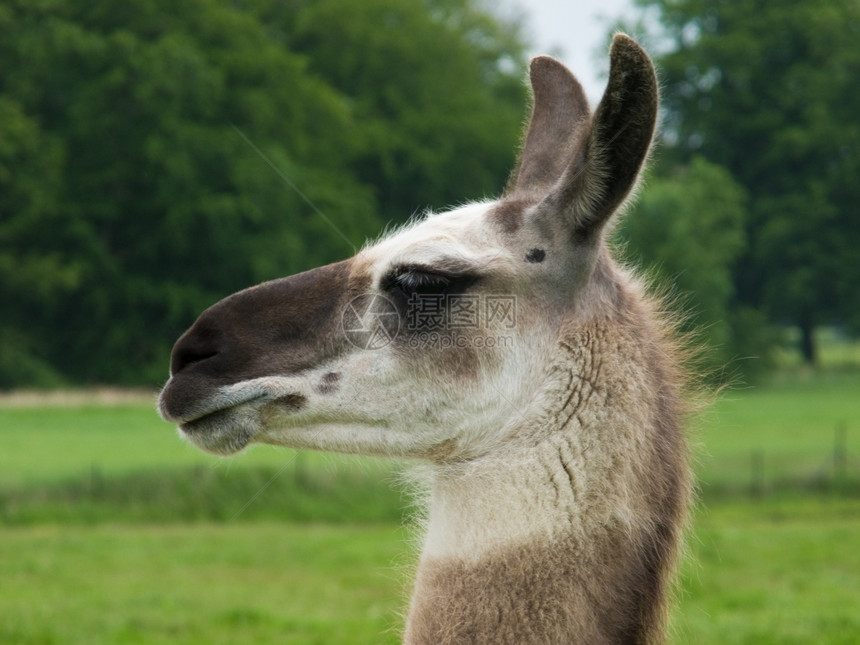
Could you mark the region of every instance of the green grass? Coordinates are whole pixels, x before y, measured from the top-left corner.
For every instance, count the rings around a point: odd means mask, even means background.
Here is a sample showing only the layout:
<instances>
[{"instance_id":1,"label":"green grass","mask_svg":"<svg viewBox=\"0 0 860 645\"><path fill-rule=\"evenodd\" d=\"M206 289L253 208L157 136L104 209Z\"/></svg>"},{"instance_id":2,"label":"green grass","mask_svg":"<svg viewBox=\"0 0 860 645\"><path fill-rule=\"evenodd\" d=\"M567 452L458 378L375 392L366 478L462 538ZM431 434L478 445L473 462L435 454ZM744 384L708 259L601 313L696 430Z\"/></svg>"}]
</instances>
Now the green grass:
<instances>
[{"instance_id":1,"label":"green grass","mask_svg":"<svg viewBox=\"0 0 860 645\"><path fill-rule=\"evenodd\" d=\"M389 463L261 447L228 460L207 456L177 439L175 430L158 419L150 403L124 403L112 406L88 405L0 407L0 643L276 643L397 643L415 554L400 521L404 504ZM690 556L682 571L679 603L673 616L675 644L860 643L860 419L860 374L848 372L810 375L799 371L765 386L728 391L707 411L693 434L701 445L698 469L704 486L690 539ZM820 485L832 476L835 429L844 427L848 487ZM752 476L761 476L765 484L757 500L748 495ZM752 475L753 454L762 455L762 472Z\"/></svg>"},{"instance_id":2,"label":"green grass","mask_svg":"<svg viewBox=\"0 0 860 645\"><path fill-rule=\"evenodd\" d=\"M238 456L228 459L205 454L179 438L175 427L159 419L154 402L116 405L95 405L0 407L0 453L2 460L0 471L0 487L24 486L90 475L93 471L109 478L140 470L200 467L227 471L246 467L280 468L294 460L295 451L267 446L254 446ZM359 461L329 456L308 457L306 452L305 460L316 459L335 468L339 464Z\"/></svg>"},{"instance_id":3,"label":"green grass","mask_svg":"<svg viewBox=\"0 0 860 645\"><path fill-rule=\"evenodd\" d=\"M202 463L200 456L177 442L175 433L155 415L154 406L138 405L0 408L0 452L3 456L3 466L0 470L0 486L23 485L76 475L95 469L110 474L122 473L132 468L145 468L149 466L169 466Z\"/></svg>"},{"instance_id":4,"label":"green grass","mask_svg":"<svg viewBox=\"0 0 860 645\"><path fill-rule=\"evenodd\" d=\"M728 456L753 449L763 449L781 453L800 454L817 451L825 455L832 444L835 428L844 426L856 429L850 436L852 450L860 450L860 373L844 374L831 373L778 379L774 384L746 389L727 390L722 393L713 408L704 414L702 438L709 452L716 457Z\"/></svg>"},{"instance_id":5,"label":"green grass","mask_svg":"<svg viewBox=\"0 0 860 645\"><path fill-rule=\"evenodd\" d=\"M78 526L45 525L2 530L0 539L0 643L21 645L160 644L326 644L397 643L403 583L404 533L397 525L341 526L253 523L240 525Z\"/></svg>"},{"instance_id":6,"label":"green grass","mask_svg":"<svg viewBox=\"0 0 860 645\"><path fill-rule=\"evenodd\" d=\"M0 524L15 525L54 522L73 524L105 522L148 523L253 520L348 522L400 521L409 510L409 499L401 490L396 473L392 469L381 466L375 469L352 466L328 469L318 455L299 454L285 469L246 466L227 471L201 467L136 471L121 475L107 476L94 471L88 475L29 487L0 489Z\"/></svg>"},{"instance_id":7,"label":"green grass","mask_svg":"<svg viewBox=\"0 0 860 645\"><path fill-rule=\"evenodd\" d=\"M413 557L408 538L398 524L331 525L255 522L239 524L115 525L80 526L44 525L8 528L0 532L0 642L22 644L159 643L292 644L335 643L351 645L397 643ZM676 644L844 644L860 642L860 502L844 500L795 504L738 502L700 511L682 578L683 590L673 617Z\"/></svg>"},{"instance_id":8,"label":"green grass","mask_svg":"<svg viewBox=\"0 0 860 645\"><path fill-rule=\"evenodd\" d=\"M208 455L179 439L175 428L159 419L152 404L141 403L110 406L96 405L0 407L0 522L11 524L58 521L75 523L101 521L169 522L244 519L313 520L343 522L390 521L400 519L407 500L400 494L394 464L383 460L257 446L229 459Z\"/></svg>"},{"instance_id":9,"label":"green grass","mask_svg":"<svg viewBox=\"0 0 860 645\"><path fill-rule=\"evenodd\" d=\"M733 502L701 510L696 517L690 547L691 555L684 568L680 601L673 615L676 643L727 645L860 644L860 511L860 500L850 500L817 500L764 502Z\"/></svg>"},{"instance_id":10,"label":"green grass","mask_svg":"<svg viewBox=\"0 0 860 645\"><path fill-rule=\"evenodd\" d=\"M698 473L706 494L709 488L743 489L750 487L754 459L759 460L765 484L796 481L812 484L834 474L834 449L838 430L845 433L844 447L855 478L860 469L860 373L831 373L786 376L767 386L724 391L714 405L703 414L692 434L697 445Z\"/></svg>"}]
</instances>

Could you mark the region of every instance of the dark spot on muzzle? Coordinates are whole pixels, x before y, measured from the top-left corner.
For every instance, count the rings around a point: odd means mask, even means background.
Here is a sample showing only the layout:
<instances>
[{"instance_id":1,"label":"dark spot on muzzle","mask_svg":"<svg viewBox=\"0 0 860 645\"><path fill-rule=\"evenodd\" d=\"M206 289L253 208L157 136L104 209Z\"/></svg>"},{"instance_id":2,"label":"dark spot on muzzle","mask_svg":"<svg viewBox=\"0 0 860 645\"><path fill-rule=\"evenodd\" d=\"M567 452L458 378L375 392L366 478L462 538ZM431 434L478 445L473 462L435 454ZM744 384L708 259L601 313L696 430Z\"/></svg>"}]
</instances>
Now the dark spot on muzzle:
<instances>
[{"instance_id":1,"label":"dark spot on muzzle","mask_svg":"<svg viewBox=\"0 0 860 645\"><path fill-rule=\"evenodd\" d=\"M289 412L294 412L299 410L304 407L307 401L305 396L298 394L289 394L273 400L272 404L284 411Z\"/></svg>"},{"instance_id":2,"label":"dark spot on muzzle","mask_svg":"<svg viewBox=\"0 0 860 645\"><path fill-rule=\"evenodd\" d=\"M339 388L339 382L341 378L341 374L337 372L328 372L321 378L320 382L316 385L315 390L320 394L330 394L337 391Z\"/></svg>"}]
</instances>

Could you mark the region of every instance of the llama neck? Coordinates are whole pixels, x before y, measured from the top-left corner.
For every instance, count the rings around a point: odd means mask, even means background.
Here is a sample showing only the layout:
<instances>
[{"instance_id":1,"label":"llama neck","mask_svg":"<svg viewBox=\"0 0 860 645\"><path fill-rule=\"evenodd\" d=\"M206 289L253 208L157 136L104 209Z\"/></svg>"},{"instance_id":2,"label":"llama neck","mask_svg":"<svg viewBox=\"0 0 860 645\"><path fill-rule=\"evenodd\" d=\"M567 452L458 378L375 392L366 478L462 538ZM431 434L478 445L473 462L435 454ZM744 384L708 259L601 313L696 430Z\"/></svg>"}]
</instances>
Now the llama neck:
<instances>
[{"instance_id":1,"label":"llama neck","mask_svg":"<svg viewBox=\"0 0 860 645\"><path fill-rule=\"evenodd\" d=\"M546 444L540 452L533 450L522 456L503 455L486 457L461 464L434 467L430 483L427 524L422 556L436 560L455 559L471 563L480 562L489 555L510 546L544 540L550 542L569 532L576 515L576 502L570 479L556 448Z\"/></svg>"},{"instance_id":2,"label":"llama neck","mask_svg":"<svg viewBox=\"0 0 860 645\"><path fill-rule=\"evenodd\" d=\"M406 644L413 645L442 645L450 643L516 643L520 645L587 643L636 643L630 618L609 619L631 582L625 569L631 566L630 526L607 506L592 515L583 512L576 497L582 493L564 465L565 447L547 448L540 457L518 463L471 464L482 472L438 472L431 495L427 531L408 620Z\"/></svg>"},{"instance_id":3,"label":"llama neck","mask_svg":"<svg viewBox=\"0 0 860 645\"><path fill-rule=\"evenodd\" d=\"M643 377L639 383L628 359L603 353L598 364L594 359L597 336L591 335L561 344L562 359L549 371L552 377L537 401L556 401L525 414L514 440L489 455L466 462L435 466L431 476L428 524L405 639L409 645L457 643L653 643L659 631L666 573L672 559L683 498L684 477L677 458L666 460L662 443L681 451L677 428L656 418L657 400L642 401L642 397L659 398L660 392Z\"/></svg>"}]
</instances>

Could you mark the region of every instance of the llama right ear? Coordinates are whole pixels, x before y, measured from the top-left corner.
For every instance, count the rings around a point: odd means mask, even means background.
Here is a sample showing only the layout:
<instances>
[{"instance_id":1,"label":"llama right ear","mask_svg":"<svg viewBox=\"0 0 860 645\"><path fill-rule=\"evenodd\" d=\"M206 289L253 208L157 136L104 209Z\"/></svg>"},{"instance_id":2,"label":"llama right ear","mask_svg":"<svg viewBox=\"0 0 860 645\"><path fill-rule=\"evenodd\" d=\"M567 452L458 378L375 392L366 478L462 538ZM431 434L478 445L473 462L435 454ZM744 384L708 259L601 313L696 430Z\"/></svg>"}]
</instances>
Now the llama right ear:
<instances>
[{"instance_id":1,"label":"llama right ear","mask_svg":"<svg viewBox=\"0 0 860 645\"><path fill-rule=\"evenodd\" d=\"M627 36L619 34L614 37L610 52L610 71L608 84L603 97L588 127L579 114L580 102L574 99L568 118L576 122L576 144L572 154L565 145L556 145L556 155L566 162L560 178L544 193L534 216L540 218L562 219L575 239L589 239L600 230L631 192L650 147L655 127L658 101L658 87L654 68L646 52ZM553 142L545 139L543 145L552 148Z\"/></svg>"}]
</instances>

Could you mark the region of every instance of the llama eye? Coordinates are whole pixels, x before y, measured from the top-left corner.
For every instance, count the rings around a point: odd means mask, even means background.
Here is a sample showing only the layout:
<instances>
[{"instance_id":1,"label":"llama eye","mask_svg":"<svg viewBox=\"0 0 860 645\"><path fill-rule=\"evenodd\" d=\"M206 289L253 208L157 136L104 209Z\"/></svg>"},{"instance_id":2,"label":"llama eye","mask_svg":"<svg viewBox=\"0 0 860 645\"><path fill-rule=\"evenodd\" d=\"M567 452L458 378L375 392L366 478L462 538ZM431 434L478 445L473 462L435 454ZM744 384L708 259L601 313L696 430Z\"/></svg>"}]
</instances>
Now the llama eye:
<instances>
[{"instance_id":1,"label":"llama eye","mask_svg":"<svg viewBox=\"0 0 860 645\"><path fill-rule=\"evenodd\" d=\"M400 295L408 297L415 295L421 296L428 295L442 295L447 293L452 284L452 279L445 275L419 271L410 270L397 275L394 282L394 291Z\"/></svg>"},{"instance_id":2,"label":"llama eye","mask_svg":"<svg viewBox=\"0 0 860 645\"><path fill-rule=\"evenodd\" d=\"M416 296L428 296L445 295L451 293L461 293L477 279L472 275L458 275L446 274L412 268L398 270L383 282L383 287L393 295L406 300Z\"/></svg>"}]
</instances>

